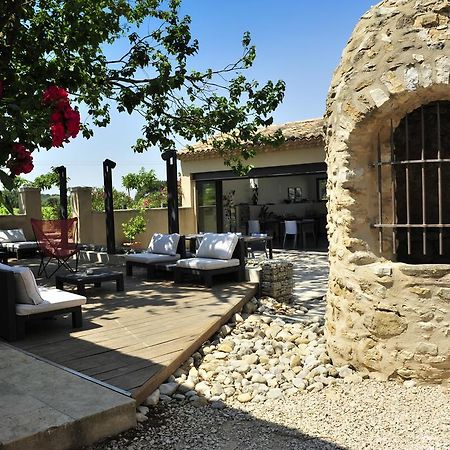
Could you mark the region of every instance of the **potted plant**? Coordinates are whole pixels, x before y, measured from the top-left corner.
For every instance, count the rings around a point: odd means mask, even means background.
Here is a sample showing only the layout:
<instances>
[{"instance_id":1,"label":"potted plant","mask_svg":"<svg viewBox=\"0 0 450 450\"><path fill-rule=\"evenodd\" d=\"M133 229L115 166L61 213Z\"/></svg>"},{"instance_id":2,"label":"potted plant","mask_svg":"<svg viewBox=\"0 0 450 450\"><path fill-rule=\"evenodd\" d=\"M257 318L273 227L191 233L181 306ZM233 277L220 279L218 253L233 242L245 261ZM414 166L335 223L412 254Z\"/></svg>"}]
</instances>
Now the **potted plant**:
<instances>
[{"instance_id":1,"label":"potted plant","mask_svg":"<svg viewBox=\"0 0 450 450\"><path fill-rule=\"evenodd\" d=\"M123 233L127 241L126 245L132 248L137 248L141 247L141 243L136 241L136 236L141 233L145 231L146 227L146 221L141 212L122 224Z\"/></svg>"}]
</instances>

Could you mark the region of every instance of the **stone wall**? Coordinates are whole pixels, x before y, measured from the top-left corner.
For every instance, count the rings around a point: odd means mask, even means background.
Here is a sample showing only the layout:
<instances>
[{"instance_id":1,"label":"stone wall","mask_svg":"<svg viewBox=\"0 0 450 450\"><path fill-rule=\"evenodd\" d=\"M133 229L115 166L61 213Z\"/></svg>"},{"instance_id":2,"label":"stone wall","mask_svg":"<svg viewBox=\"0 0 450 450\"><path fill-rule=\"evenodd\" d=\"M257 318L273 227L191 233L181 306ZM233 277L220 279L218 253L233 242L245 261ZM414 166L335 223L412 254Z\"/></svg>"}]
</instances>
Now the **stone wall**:
<instances>
[{"instance_id":1,"label":"stone wall","mask_svg":"<svg viewBox=\"0 0 450 450\"><path fill-rule=\"evenodd\" d=\"M325 118L328 174L328 230L330 246L330 278L328 294L327 337L331 356L339 363L350 363L361 370L377 371L385 376L437 380L450 379L450 340L448 336L450 319L450 266L430 265L410 265L398 263L393 251L392 233L385 233L380 251L378 231L370 226L378 221L377 172L371 164L376 161L378 142L385 158L390 150L390 133L406 114L429 102L450 99L450 58L449 1L388 0L380 3L363 16L353 33L333 78L329 93ZM383 174L385 215L390 211L390 178L387 172ZM390 223L392 218L385 216L385 221Z\"/></svg>"}]
</instances>

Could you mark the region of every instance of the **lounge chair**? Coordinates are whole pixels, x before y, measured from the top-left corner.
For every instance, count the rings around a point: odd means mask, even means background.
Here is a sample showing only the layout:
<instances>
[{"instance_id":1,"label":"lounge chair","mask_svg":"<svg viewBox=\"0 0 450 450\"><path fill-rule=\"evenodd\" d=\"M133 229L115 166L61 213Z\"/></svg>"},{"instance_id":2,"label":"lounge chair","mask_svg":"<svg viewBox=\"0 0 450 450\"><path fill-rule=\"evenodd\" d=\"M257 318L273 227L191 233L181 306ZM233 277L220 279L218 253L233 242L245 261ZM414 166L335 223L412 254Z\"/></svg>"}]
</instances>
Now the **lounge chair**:
<instances>
[{"instance_id":1,"label":"lounge chair","mask_svg":"<svg viewBox=\"0 0 450 450\"><path fill-rule=\"evenodd\" d=\"M28 267L18 266L11 266L0 264L0 284L2 291L0 306L0 337L10 341L23 337L25 330L25 323L27 319L48 317L56 315L72 313L72 327L77 328L82 327L82 315L81 306L86 303L86 297L54 288L38 287L34 275Z\"/></svg>"},{"instance_id":2,"label":"lounge chair","mask_svg":"<svg viewBox=\"0 0 450 450\"><path fill-rule=\"evenodd\" d=\"M78 266L78 259L80 248L77 241L77 230L78 218L69 218L71 219L43 220L31 219L32 226L39 248L41 259L38 275L39 277L43 272L48 279L62 267L71 272L77 272ZM49 275L47 271L48 264L53 260L57 263L57 267ZM70 267L69 261L75 257L75 268ZM48 258L46 262L44 258Z\"/></svg>"},{"instance_id":3,"label":"lounge chair","mask_svg":"<svg viewBox=\"0 0 450 450\"><path fill-rule=\"evenodd\" d=\"M195 258L181 259L176 263L175 270L175 282L181 282L184 276L192 275L201 277L207 287L213 286L213 277L224 274L233 273L237 274L238 281L243 281L245 278L245 247L243 239L232 233L214 234L216 233L205 233L198 248Z\"/></svg>"},{"instance_id":4,"label":"lounge chair","mask_svg":"<svg viewBox=\"0 0 450 450\"><path fill-rule=\"evenodd\" d=\"M26 239L23 229L19 228L20 229L12 229L0 230L0 247L5 250L9 253L14 253L18 259L25 253L35 252L38 248L37 242L33 240L31 241Z\"/></svg>"},{"instance_id":5,"label":"lounge chair","mask_svg":"<svg viewBox=\"0 0 450 450\"><path fill-rule=\"evenodd\" d=\"M147 250L141 253L131 254L125 256L126 264L126 276L132 276L133 272L133 267L144 267L147 271L147 278L150 279L154 277L157 270L166 268L176 263L181 258L185 258L185 241L183 237L176 233L172 234L168 234L154 233Z\"/></svg>"}]
</instances>

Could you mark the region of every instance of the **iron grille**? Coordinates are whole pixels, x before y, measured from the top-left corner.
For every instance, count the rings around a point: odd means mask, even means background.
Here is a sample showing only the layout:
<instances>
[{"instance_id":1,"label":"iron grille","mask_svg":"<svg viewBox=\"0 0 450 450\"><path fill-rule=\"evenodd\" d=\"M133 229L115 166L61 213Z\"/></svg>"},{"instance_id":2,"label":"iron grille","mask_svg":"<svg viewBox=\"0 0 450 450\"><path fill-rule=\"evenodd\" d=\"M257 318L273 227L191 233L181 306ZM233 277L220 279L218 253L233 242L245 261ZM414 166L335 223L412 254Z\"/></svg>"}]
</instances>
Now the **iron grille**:
<instances>
[{"instance_id":1,"label":"iron grille","mask_svg":"<svg viewBox=\"0 0 450 450\"><path fill-rule=\"evenodd\" d=\"M433 263L450 261L450 102L440 101L427 104L405 116L395 130L391 120L389 150L383 151L380 135L377 144L377 160L373 165L377 169L378 222L372 225L378 229L379 249L383 252L383 240L390 234L392 241L392 250L398 261L414 263Z\"/></svg>"}]
</instances>

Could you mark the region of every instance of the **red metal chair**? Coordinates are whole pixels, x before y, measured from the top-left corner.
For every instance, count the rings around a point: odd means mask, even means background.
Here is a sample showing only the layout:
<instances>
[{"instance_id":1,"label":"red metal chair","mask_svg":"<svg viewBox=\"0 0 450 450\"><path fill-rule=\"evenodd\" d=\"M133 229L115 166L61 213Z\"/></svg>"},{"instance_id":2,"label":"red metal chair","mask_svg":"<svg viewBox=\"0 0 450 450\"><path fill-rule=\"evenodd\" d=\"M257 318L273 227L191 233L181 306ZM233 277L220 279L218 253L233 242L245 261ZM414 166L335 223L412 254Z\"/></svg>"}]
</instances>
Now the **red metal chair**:
<instances>
[{"instance_id":1,"label":"red metal chair","mask_svg":"<svg viewBox=\"0 0 450 450\"><path fill-rule=\"evenodd\" d=\"M77 241L77 218L69 218L71 219L49 220L43 220L31 219L32 226L39 248L41 259L38 276L44 273L47 278L53 276L62 266L71 272L76 272L78 268L78 261L79 249ZM57 263L57 268L49 275L47 272L47 265L54 259ZM75 269L69 265L69 259L75 256ZM43 259L48 258L46 262Z\"/></svg>"}]
</instances>

